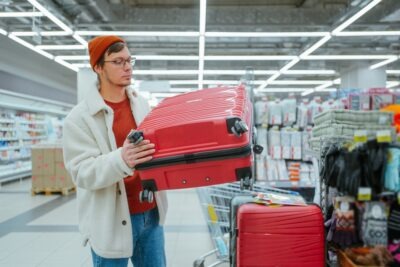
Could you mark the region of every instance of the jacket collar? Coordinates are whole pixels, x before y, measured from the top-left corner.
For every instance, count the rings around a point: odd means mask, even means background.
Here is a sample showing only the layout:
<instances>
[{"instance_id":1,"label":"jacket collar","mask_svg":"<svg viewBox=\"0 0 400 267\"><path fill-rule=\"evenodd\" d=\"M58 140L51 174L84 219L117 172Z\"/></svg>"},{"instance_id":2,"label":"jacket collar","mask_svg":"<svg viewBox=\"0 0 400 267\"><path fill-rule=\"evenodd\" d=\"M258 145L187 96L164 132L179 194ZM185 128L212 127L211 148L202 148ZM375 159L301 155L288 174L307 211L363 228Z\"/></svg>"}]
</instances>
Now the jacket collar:
<instances>
[{"instance_id":1,"label":"jacket collar","mask_svg":"<svg viewBox=\"0 0 400 267\"><path fill-rule=\"evenodd\" d=\"M96 87L94 90L87 95L86 100L90 114L94 115L100 111L105 110L112 113L112 109L107 105L106 104L99 91ZM131 103L134 102L134 98L136 97L136 94L129 86L125 88L127 95Z\"/></svg>"}]
</instances>

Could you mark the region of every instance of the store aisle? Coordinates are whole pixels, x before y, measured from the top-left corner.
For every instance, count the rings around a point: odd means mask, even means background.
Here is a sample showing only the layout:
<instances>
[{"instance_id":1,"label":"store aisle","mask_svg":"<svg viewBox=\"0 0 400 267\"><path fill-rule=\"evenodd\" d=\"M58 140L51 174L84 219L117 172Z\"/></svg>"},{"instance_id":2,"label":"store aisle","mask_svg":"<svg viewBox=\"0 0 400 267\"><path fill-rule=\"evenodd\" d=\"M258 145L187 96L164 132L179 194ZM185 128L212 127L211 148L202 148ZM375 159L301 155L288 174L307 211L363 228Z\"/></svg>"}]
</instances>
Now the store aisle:
<instances>
[{"instance_id":1,"label":"store aisle","mask_svg":"<svg viewBox=\"0 0 400 267\"><path fill-rule=\"evenodd\" d=\"M47 196L43 195L31 196L30 192L31 180L26 180L2 186L0 190L0 267L54 267L91 266L90 251L88 247L82 247L77 226L77 218L75 194L65 197L58 195ZM213 246L198 198L196 190L183 190L179 191L172 191L168 194L169 200L169 211L165 227L167 260L169 267L182 267L193 266L193 261L201 255L213 249ZM208 259L207 265L214 261L214 259Z\"/></svg>"}]
</instances>

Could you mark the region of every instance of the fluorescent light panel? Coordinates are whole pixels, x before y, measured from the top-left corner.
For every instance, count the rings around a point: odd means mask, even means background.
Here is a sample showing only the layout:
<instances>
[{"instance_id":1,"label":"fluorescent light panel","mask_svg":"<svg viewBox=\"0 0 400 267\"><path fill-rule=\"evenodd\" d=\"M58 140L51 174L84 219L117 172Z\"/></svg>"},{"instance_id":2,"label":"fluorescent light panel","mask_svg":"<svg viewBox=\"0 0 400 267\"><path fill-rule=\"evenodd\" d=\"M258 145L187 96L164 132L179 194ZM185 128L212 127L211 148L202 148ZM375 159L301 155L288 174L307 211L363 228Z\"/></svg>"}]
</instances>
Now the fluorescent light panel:
<instances>
[{"instance_id":1,"label":"fluorescent light panel","mask_svg":"<svg viewBox=\"0 0 400 267\"><path fill-rule=\"evenodd\" d=\"M61 59L56 57L55 60L58 63L76 72L78 72L78 68L68 63Z\"/></svg>"},{"instance_id":2,"label":"fluorescent light panel","mask_svg":"<svg viewBox=\"0 0 400 267\"><path fill-rule=\"evenodd\" d=\"M358 19L370 10L375 6L381 2L383 0L374 0L371 2L359 11L354 15L341 24L335 29L332 32L333 36L334 35L342 31Z\"/></svg>"},{"instance_id":3,"label":"fluorescent light panel","mask_svg":"<svg viewBox=\"0 0 400 267\"><path fill-rule=\"evenodd\" d=\"M330 81L318 80L284 80L280 80L278 81L269 81L268 83L272 85L276 84L277 85L318 85L326 83Z\"/></svg>"},{"instance_id":4,"label":"fluorescent light panel","mask_svg":"<svg viewBox=\"0 0 400 267\"><path fill-rule=\"evenodd\" d=\"M149 37L198 37L200 32L190 31L136 31L76 31L75 33L81 36L94 36L115 35L122 36Z\"/></svg>"},{"instance_id":5,"label":"fluorescent light panel","mask_svg":"<svg viewBox=\"0 0 400 267\"><path fill-rule=\"evenodd\" d=\"M36 48L44 50L82 50L86 49L86 46L82 45L37 45Z\"/></svg>"},{"instance_id":6,"label":"fluorescent light panel","mask_svg":"<svg viewBox=\"0 0 400 267\"><path fill-rule=\"evenodd\" d=\"M313 89L311 88L266 88L268 89L263 89L257 91L259 92L304 92L302 91Z\"/></svg>"},{"instance_id":7,"label":"fluorescent light panel","mask_svg":"<svg viewBox=\"0 0 400 267\"><path fill-rule=\"evenodd\" d=\"M73 36L74 39L82 45L86 47L87 47L88 43L80 36L76 33L74 33Z\"/></svg>"},{"instance_id":8,"label":"fluorescent light panel","mask_svg":"<svg viewBox=\"0 0 400 267\"><path fill-rule=\"evenodd\" d=\"M394 75L399 74L400 74L400 70L386 70L386 73L389 74L396 74Z\"/></svg>"},{"instance_id":9,"label":"fluorescent light panel","mask_svg":"<svg viewBox=\"0 0 400 267\"><path fill-rule=\"evenodd\" d=\"M206 30L206 17L207 1L205 0L200 0L200 18L199 27L200 35L204 35L204 34Z\"/></svg>"},{"instance_id":10,"label":"fluorescent light panel","mask_svg":"<svg viewBox=\"0 0 400 267\"><path fill-rule=\"evenodd\" d=\"M337 73L333 70L288 70L281 73L288 75L333 75Z\"/></svg>"},{"instance_id":11,"label":"fluorescent light panel","mask_svg":"<svg viewBox=\"0 0 400 267\"><path fill-rule=\"evenodd\" d=\"M38 17L45 16L40 12L0 12L0 18L5 18L9 17L13 18L20 17Z\"/></svg>"},{"instance_id":12,"label":"fluorescent light panel","mask_svg":"<svg viewBox=\"0 0 400 267\"><path fill-rule=\"evenodd\" d=\"M335 35L338 36L349 36L353 37L362 36L400 36L400 31L348 31L346 32L340 32Z\"/></svg>"},{"instance_id":13,"label":"fluorescent light panel","mask_svg":"<svg viewBox=\"0 0 400 267\"><path fill-rule=\"evenodd\" d=\"M292 67L300 61L300 59L301 58L297 57L294 59L282 68L281 67L280 72L282 72L286 71Z\"/></svg>"},{"instance_id":14,"label":"fluorescent light panel","mask_svg":"<svg viewBox=\"0 0 400 267\"><path fill-rule=\"evenodd\" d=\"M233 37L238 38L236 37L250 38L271 37L317 37L324 36L330 33L326 32L206 32L205 35L207 37Z\"/></svg>"},{"instance_id":15,"label":"fluorescent light panel","mask_svg":"<svg viewBox=\"0 0 400 267\"><path fill-rule=\"evenodd\" d=\"M72 32L71 28L69 27L64 23L60 20L43 6L35 0L28 0L29 4L30 3L41 12L46 16L54 23L62 29L67 32Z\"/></svg>"},{"instance_id":16,"label":"fluorescent light panel","mask_svg":"<svg viewBox=\"0 0 400 267\"><path fill-rule=\"evenodd\" d=\"M315 90L314 89L310 89L305 91L300 95L305 96L306 96L315 92Z\"/></svg>"},{"instance_id":17,"label":"fluorescent light panel","mask_svg":"<svg viewBox=\"0 0 400 267\"><path fill-rule=\"evenodd\" d=\"M387 81L387 86L385 87L389 88L393 88L399 86L400 86L400 82L396 81L389 81L388 83Z\"/></svg>"},{"instance_id":18,"label":"fluorescent light panel","mask_svg":"<svg viewBox=\"0 0 400 267\"><path fill-rule=\"evenodd\" d=\"M280 56L272 55L268 56L257 55L253 56L205 56L205 60L223 61L234 60L246 60L250 61L255 60L275 61L284 60L292 60L296 58L296 56Z\"/></svg>"},{"instance_id":19,"label":"fluorescent light panel","mask_svg":"<svg viewBox=\"0 0 400 267\"><path fill-rule=\"evenodd\" d=\"M381 67L385 65L387 65L393 62L398 60L400 58L396 56L393 56L393 57L370 66L370 70L373 70Z\"/></svg>"},{"instance_id":20,"label":"fluorescent light panel","mask_svg":"<svg viewBox=\"0 0 400 267\"><path fill-rule=\"evenodd\" d=\"M330 34L323 37L323 38L318 41L313 45L307 49L302 53L301 53L299 57L302 59L305 57L306 57L312 53L327 42L331 39L331 35Z\"/></svg>"},{"instance_id":21,"label":"fluorescent light panel","mask_svg":"<svg viewBox=\"0 0 400 267\"><path fill-rule=\"evenodd\" d=\"M7 35L9 33L5 30L0 28L0 34L5 35Z\"/></svg>"},{"instance_id":22,"label":"fluorescent light panel","mask_svg":"<svg viewBox=\"0 0 400 267\"><path fill-rule=\"evenodd\" d=\"M386 59L394 57L396 55L310 55L303 58L305 60L373 60Z\"/></svg>"},{"instance_id":23,"label":"fluorescent light panel","mask_svg":"<svg viewBox=\"0 0 400 267\"><path fill-rule=\"evenodd\" d=\"M40 34L42 36L68 36L73 34L71 32L61 31L41 31ZM13 35L18 36L37 36L38 34L39 33L35 32L29 31L31 32L11 32Z\"/></svg>"}]
</instances>

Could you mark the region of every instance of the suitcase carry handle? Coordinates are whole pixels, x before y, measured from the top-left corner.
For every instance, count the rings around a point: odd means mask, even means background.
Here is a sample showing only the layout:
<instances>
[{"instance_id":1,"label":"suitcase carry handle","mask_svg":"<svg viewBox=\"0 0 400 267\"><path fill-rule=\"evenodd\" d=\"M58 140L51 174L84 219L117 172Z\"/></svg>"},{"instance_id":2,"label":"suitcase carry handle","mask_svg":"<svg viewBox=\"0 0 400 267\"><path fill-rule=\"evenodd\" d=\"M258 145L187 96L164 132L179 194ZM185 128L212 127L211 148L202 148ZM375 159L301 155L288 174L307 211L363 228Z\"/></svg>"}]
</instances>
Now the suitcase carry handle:
<instances>
[{"instance_id":1,"label":"suitcase carry handle","mask_svg":"<svg viewBox=\"0 0 400 267\"><path fill-rule=\"evenodd\" d=\"M131 143L135 145L139 144L140 142L144 140L144 138L143 131L140 131L132 130L128 135L127 137L130 142Z\"/></svg>"}]
</instances>

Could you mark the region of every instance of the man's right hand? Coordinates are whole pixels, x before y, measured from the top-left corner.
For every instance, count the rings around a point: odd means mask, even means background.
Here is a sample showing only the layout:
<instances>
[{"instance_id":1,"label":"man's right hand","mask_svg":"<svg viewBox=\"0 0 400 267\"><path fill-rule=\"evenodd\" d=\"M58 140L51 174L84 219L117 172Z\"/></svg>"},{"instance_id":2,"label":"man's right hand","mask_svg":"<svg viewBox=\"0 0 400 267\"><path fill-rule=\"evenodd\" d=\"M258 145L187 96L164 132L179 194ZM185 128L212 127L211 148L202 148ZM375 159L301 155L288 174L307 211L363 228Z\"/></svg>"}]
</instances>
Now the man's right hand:
<instances>
[{"instance_id":1,"label":"man's right hand","mask_svg":"<svg viewBox=\"0 0 400 267\"><path fill-rule=\"evenodd\" d=\"M151 160L152 158L151 154L152 155L155 151L154 147L156 146L148 141L150 140L144 140L139 143L140 144L135 145L131 143L128 139L126 139L122 147L122 157L125 162L130 168L134 168L137 165Z\"/></svg>"}]
</instances>

